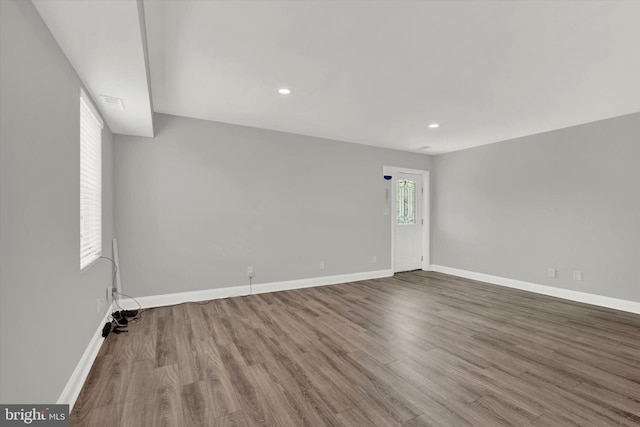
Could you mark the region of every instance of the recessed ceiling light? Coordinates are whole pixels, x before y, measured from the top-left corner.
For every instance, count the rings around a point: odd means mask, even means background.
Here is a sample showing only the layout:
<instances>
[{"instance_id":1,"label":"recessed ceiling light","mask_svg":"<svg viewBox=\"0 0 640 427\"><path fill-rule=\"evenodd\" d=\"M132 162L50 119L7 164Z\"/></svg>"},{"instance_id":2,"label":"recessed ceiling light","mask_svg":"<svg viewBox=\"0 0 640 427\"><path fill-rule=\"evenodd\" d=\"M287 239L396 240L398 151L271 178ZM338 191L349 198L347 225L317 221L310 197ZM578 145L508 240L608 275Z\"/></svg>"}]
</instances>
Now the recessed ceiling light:
<instances>
[{"instance_id":1,"label":"recessed ceiling light","mask_svg":"<svg viewBox=\"0 0 640 427\"><path fill-rule=\"evenodd\" d=\"M431 123L430 125L429 123L429 128L438 128L440 125L437 123Z\"/></svg>"},{"instance_id":2,"label":"recessed ceiling light","mask_svg":"<svg viewBox=\"0 0 640 427\"><path fill-rule=\"evenodd\" d=\"M292 94L292 90L288 88L279 88L278 91L279 94L284 95L288 95Z\"/></svg>"}]
</instances>

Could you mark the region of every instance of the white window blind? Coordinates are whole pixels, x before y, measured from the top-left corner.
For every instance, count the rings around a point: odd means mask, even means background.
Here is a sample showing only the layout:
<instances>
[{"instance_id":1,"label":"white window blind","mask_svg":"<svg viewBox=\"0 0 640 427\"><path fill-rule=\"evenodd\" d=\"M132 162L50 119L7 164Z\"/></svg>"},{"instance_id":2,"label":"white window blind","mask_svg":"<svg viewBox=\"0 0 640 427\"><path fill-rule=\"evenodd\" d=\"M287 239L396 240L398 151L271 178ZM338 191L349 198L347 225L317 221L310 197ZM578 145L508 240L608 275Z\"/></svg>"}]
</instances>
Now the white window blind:
<instances>
[{"instance_id":1,"label":"white window blind","mask_svg":"<svg viewBox=\"0 0 640 427\"><path fill-rule=\"evenodd\" d=\"M80 98L80 267L82 271L100 257L102 248L102 178L101 137L103 122L94 109L88 96L82 91Z\"/></svg>"}]
</instances>

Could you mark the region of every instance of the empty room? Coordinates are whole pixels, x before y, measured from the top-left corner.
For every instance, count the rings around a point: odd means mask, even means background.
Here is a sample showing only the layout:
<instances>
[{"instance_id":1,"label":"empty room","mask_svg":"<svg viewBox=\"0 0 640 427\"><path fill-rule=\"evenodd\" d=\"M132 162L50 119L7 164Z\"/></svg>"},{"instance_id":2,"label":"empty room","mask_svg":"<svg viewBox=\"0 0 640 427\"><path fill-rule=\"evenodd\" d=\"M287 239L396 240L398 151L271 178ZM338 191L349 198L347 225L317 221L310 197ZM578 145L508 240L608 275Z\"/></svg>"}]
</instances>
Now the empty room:
<instances>
[{"instance_id":1,"label":"empty room","mask_svg":"<svg viewBox=\"0 0 640 427\"><path fill-rule=\"evenodd\" d=\"M0 425L109 426L636 426L640 424L640 1L381 1L65 0L0 0Z\"/></svg>"}]
</instances>

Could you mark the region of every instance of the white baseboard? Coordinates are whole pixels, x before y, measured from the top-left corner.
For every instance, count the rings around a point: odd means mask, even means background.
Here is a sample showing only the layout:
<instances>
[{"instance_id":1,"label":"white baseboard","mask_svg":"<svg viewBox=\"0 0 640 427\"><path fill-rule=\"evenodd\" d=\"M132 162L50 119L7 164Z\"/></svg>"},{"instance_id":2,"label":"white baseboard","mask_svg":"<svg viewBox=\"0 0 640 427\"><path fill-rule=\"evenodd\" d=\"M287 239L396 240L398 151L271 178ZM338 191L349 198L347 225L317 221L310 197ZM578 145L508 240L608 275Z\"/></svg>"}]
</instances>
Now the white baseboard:
<instances>
[{"instance_id":1,"label":"white baseboard","mask_svg":"<svg viewBox=\"0 0 640 427\"><path fill-rule=\"evenodd\" d=\"M434 271L461 277L507 287L523 290L573 301L595 305L633 313L640 314L640 302L636 302L593 294L527 282L480 273L443 266L437 265L431 265L431 270Z\"/></svg>"},{"instance_id":2,"label":"white baseboard","mask_svg":"<svg viewBox=\"0 0 640 427\"><path fill-rule=\"evenodd\" d=\"M97 329L89 343L56 403L59 404L69 404L69 410L71 411L77 399L102 344L103 340L102 333L105 323L107 323L112 312L113 306L107 307L107 309Z\"/></svg>"},{"instance_id":3,"label":"white baseboard","mask_svg":"<svg viewBox=\"0 0 640 427\"><path fill-rule=\"evenodd\" d=\"M249 286L247 285L229 287L167 294L139 297L134 298L139 303L142 308L149 308L179 304L187 302L193 302L247 295L249 294ZM138 308L136 302L129 298L124 297L118 300L118 305L125 309L134 309Z\"/></svg>"},{"instance_id":4,"label":"white baseboard","mask_svg":"<svg viewBox=\"0 0 640 427\"><path fill-rule=\"evenodd\" d=\"M393 276L393 270L382 270L366 272L346 274L333 276L328 276L287 281L266 283L253 285L253 294L256 294L289 290L329 285L381 278Z\"/></svg>"},{"instance_id":5,"label":"white baseboard","mask_svg":"<svg viewBox=\"0 0 640 427\"><path fill-rule=\"evenodd\" d=\"M253 284L251 294L256 294L321 286L394 276L392 270L380 270L375 271L303 279L287 281L258 284ZM186 292L142 297L135 297L142 308L147 308L171 305L187 302L205 301L207 300L249 295L251 288L247 285L220 288ZM129 309L134 309L138 307L134 301L128 298L124 298L117 302L122 308Z\"/></svg>"}]
</instances>

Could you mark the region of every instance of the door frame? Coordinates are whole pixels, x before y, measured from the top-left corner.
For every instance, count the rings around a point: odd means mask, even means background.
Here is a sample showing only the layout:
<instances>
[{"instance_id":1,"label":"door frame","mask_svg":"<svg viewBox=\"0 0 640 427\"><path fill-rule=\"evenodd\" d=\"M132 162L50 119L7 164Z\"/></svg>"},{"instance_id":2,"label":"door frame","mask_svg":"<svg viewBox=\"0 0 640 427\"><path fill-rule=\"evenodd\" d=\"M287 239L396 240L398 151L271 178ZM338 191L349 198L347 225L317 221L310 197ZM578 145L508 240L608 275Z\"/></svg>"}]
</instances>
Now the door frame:
<instances>
[{"instance_id":1,"label":"door frame","mask_svg":"<svg viewBox=\"0 0 640 427\"><path fill-rule=\"evenodd\" d=\"M391 166L383 166L383 174L386 176L391 176L390 183L387 190L391 193L390 202L390 209L391 213L390 217L391 239L391 269L395 274L395 225L397 213L396 212L396 200L397 194L393 187L394 177L401 173L413 174L422 176L422 186L423 190L422 197L422 214L424 222L422 229L422 254L421 269L425 271L430 271L430 175L428 170L423 170Z\"/></svg>"}]
</instances>

